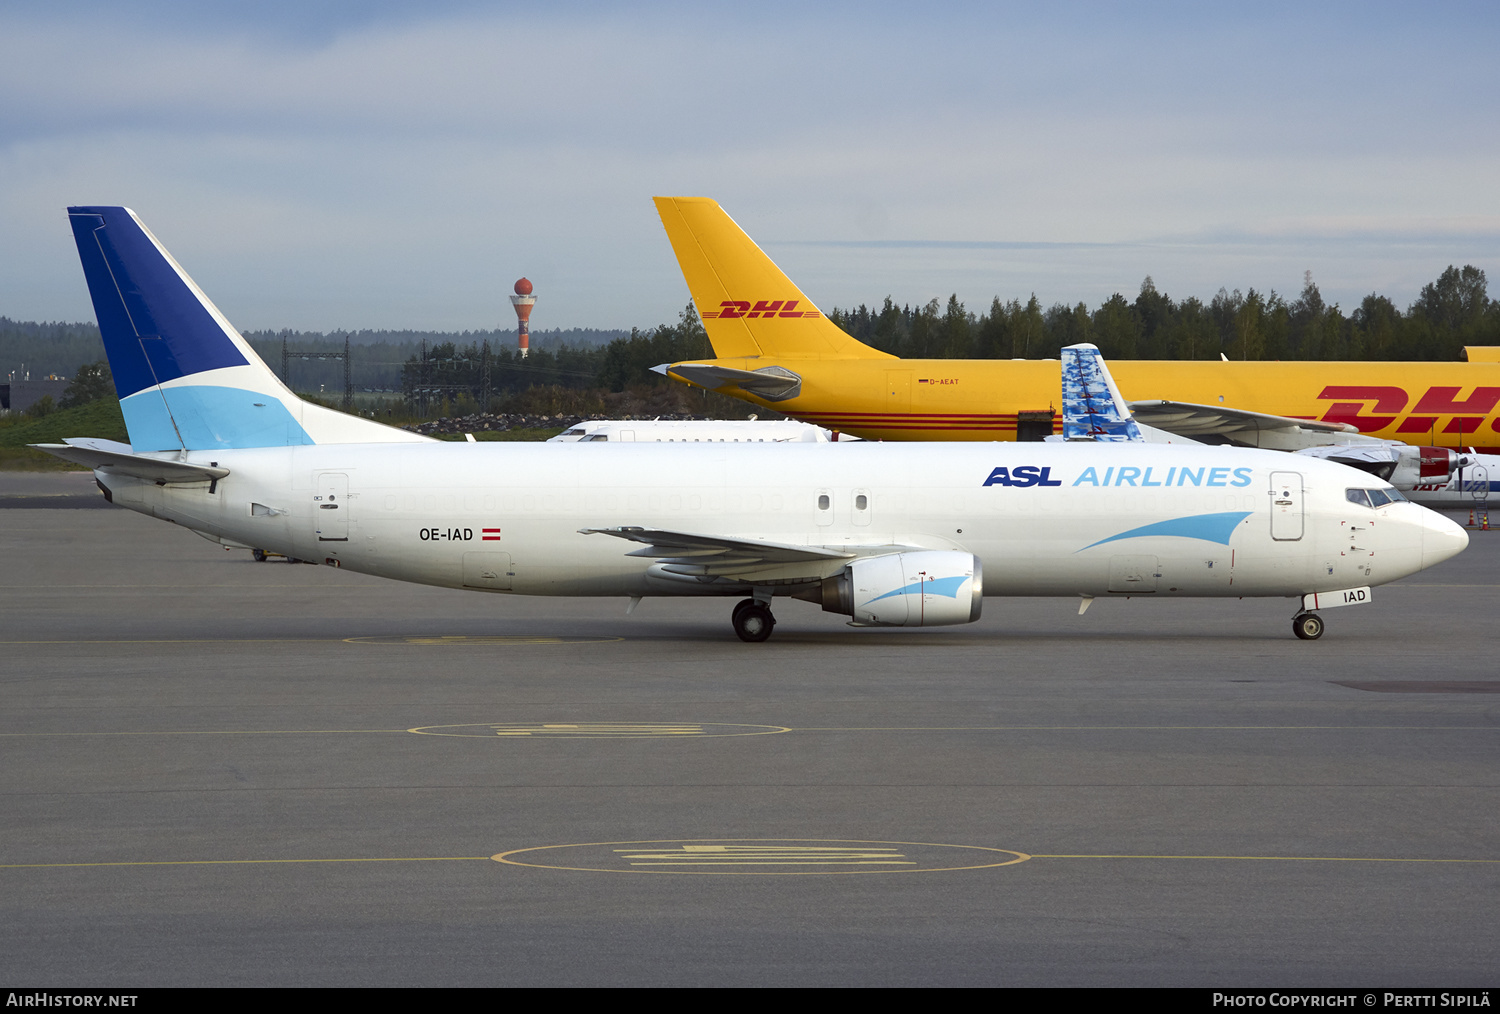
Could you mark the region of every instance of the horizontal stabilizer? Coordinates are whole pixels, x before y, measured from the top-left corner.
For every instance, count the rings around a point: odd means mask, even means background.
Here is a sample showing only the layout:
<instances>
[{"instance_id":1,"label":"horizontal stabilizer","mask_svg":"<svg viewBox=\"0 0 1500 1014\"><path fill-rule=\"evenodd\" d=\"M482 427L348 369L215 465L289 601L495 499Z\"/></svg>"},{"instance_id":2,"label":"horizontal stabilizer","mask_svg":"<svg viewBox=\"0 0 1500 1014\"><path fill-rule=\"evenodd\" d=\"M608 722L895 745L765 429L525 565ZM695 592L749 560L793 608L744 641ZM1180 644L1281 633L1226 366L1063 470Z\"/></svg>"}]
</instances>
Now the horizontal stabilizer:
<instances>
[{"instance_id":1,"label":"horizontal stabilizer","mask_svg":"<svg viewBox=\"0 0 1500 1014\"><path fill-rule=\"evenodd\" d=\"M801 390L801 377L792 371L776 365L753 371L700 363L678 363L654 367L655 371L710 390L716 390L728 386L734 386L768 401L779 401L798 396Z\"/></svg>"},{"instance_id":2,"label":"horizontal stabilizer","mask_svg":"<svg viewBox=\"0 0 1500 1014\"><path fill-rule=\"evenodd\" d=\"M227 468L157 458L134 453L129 445L97 438L67 438L64 444L35 444L29 445L60 458L111 474L124 475L164 484L216 481L230 474Z\"/></svg>"}]
</instances>

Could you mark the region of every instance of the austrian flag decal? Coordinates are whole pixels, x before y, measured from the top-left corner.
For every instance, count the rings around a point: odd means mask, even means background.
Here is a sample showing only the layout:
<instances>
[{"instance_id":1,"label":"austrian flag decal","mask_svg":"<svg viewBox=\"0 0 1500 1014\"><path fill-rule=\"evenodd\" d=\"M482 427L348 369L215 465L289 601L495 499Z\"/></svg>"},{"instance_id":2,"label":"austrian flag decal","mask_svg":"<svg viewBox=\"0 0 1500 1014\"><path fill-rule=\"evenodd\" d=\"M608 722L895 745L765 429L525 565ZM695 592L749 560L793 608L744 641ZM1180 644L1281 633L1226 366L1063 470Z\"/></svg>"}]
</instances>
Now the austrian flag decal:
<instances>
[{"instance_id":1,"label":"austrian flag decal","mask_svg":"<svg viewBox=\"0 0 1500 1014\"><path fill-rule=\"evenodd\" d=\"M501 541L501 528L482 528L482 541Z\"/></svg>"},{"instance_id":2,"label":"austrian flag decal","mask_svg":"<svg viewBox=\"0 0 1500 1014\"><path fill-rule=\"evenodd\" d=\"M796 309L800 300L759 300L753 304L749 301L726 300L721 302L719 310L705 310L701 315L704 319L757 318L814 318L822 316L818 310L800 311Z\"/></svg>"}]
</instances>

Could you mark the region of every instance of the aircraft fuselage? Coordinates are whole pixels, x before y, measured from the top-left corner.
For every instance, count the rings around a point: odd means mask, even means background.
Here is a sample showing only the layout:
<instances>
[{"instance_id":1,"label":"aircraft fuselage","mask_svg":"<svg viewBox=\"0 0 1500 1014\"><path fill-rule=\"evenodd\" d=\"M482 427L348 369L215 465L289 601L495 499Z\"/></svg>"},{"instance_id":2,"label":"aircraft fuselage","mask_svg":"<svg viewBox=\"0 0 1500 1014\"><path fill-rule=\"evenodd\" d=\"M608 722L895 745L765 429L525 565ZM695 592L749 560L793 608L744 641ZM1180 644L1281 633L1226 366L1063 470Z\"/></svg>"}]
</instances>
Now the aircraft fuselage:
<instances>
[{"instance_id":1,"label":"aircraft fuselage","mask_svg":"<svg viewBox=\"0 0 1500 1014\"><path fill-rule=\"evenodd\" d=\"M219 482L163 485L100 471L114 502L225 541L392 578L439 586L524 594L599 595L739 594L756 582L710 584L664 575L625 541L580 529L633 526L878 554L900 547L971 552L984 562L984 595L1286 596L1381 583L1411 574L1458 551L1467 540L1461 530L1437 514L1403 501L1373 509L1347 500L1347 488L1385 485L1343 465L1259 450L1078 444L539 445L454 443L434 445L329 445L194 452L188 460L230 469ZM826 578L848 562L830 559L806 579Z\"/></svg>"},{"instance_id":2,"label":"aircraft fuselage","mask_svg":"<svg viewBox=\"0 0 1500 1014\"><path fill-rule=\"evenodd\" d=\"M1115 361L1109 367L1130 401L1167 400L1223 406L1267 414L1348 423L1369 436L1426 446L1476 449L1500 454L1500 363ZM1017 440L1018 420L1043 419L1059 407L1060 366L1057 360L933 360L877 358L804 359L766 356L702 361L751 372L779 365L803 378L797 396L775 402L726 386L723 392L818 425L874 440ZM1052 432L1062 432L1060 411L1051 423Z\"/></svg>"}]
</instances>

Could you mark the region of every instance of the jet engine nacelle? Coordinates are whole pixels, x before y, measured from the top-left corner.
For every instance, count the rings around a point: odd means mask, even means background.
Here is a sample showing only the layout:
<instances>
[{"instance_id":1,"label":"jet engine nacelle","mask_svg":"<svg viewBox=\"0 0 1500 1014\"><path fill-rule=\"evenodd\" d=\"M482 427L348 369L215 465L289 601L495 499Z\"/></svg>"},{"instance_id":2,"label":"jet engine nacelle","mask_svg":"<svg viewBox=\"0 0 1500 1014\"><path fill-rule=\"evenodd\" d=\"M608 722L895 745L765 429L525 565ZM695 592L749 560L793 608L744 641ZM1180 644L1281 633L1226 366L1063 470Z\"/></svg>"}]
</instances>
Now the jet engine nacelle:
<instances>
[{"instance_id":1,"label":"jet engine nacelle","mask_svg":"<svg viewBox=\"0 0 1500 1014\"><path fill-rule=\"evenodd\" d=\"M982 563L975 555L956 551L912 551L856 560L836 575L823 581L822 598L823 610L851 615L856 626L933 626L973 622L980 617L982 605Z\"/></svg>"}]
</instances>

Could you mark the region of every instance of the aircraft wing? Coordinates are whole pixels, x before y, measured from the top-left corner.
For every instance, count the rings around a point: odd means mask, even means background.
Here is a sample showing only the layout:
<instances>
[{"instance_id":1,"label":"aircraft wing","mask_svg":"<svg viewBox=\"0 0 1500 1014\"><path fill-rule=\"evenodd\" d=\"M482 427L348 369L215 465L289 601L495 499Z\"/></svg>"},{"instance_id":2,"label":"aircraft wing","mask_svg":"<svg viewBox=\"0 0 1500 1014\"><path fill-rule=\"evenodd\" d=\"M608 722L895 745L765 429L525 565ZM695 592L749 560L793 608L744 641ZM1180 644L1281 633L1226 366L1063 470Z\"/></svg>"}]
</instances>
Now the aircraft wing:
<instances>
[{"instance_id":1,"label":"aircraft wing","mask_svg":"<svg viewBox=\"0 0 1500 1014\"><path fill-rule=\"evenodd\" d=\"M1327 444L1334 434L1345 440L1344 434L1359 434L1357 427L1348 424L1270 415L1222 406L1154 400L1130 402L1128 407L1138 422L1181 436L1212 442L1217 438L1224 442L1256 447L1291 450ZM1360 442L1374 439L1355 436L1352 440Z\"/></svg>"},{"instance_id":2,"label":"aircraft wing","mask_svg":"<svg viewBox=\"0 0 1500 1014\"><path fill-rule=\"evenodd\" d=\"M751 371L704 363L676 363L653 367L653 371L711 390L733 385L769 401L778 401L793 397L800 393L802 378L792 371L776 366Z\"/></svg>"},{"instance_id":3,"label":"aircraft wing","mask_svg":"<svg viewBox=\"0 0 1500 1014\"><path fill-rule=\"evenodd\" d=\"M64 444L35 444L29 445L58 457L108 473L126 475L164 484L215 481L230 474L227 468L160 459L134 453L130 445L98 438L65 438Z\"/></svg>"},{"instance_id":4,"label":"aircraft wing","mask_svg":"<svg viewBox=\"0 0 1500 1014\"><path fill-rule=\"evenodd\" d=\"M662 575L711 581L718 579L745 579L752 576L765 581L802 582L819 580L843 567L843 562L855 558L856 553L813 546L780 544L761 540L707 535L640 527L581 529L580 534L604 534L643 544L627 556L655 558ZM884 551L894 551L896 547L880 547Z\"/></svg>"}]
</instances>

